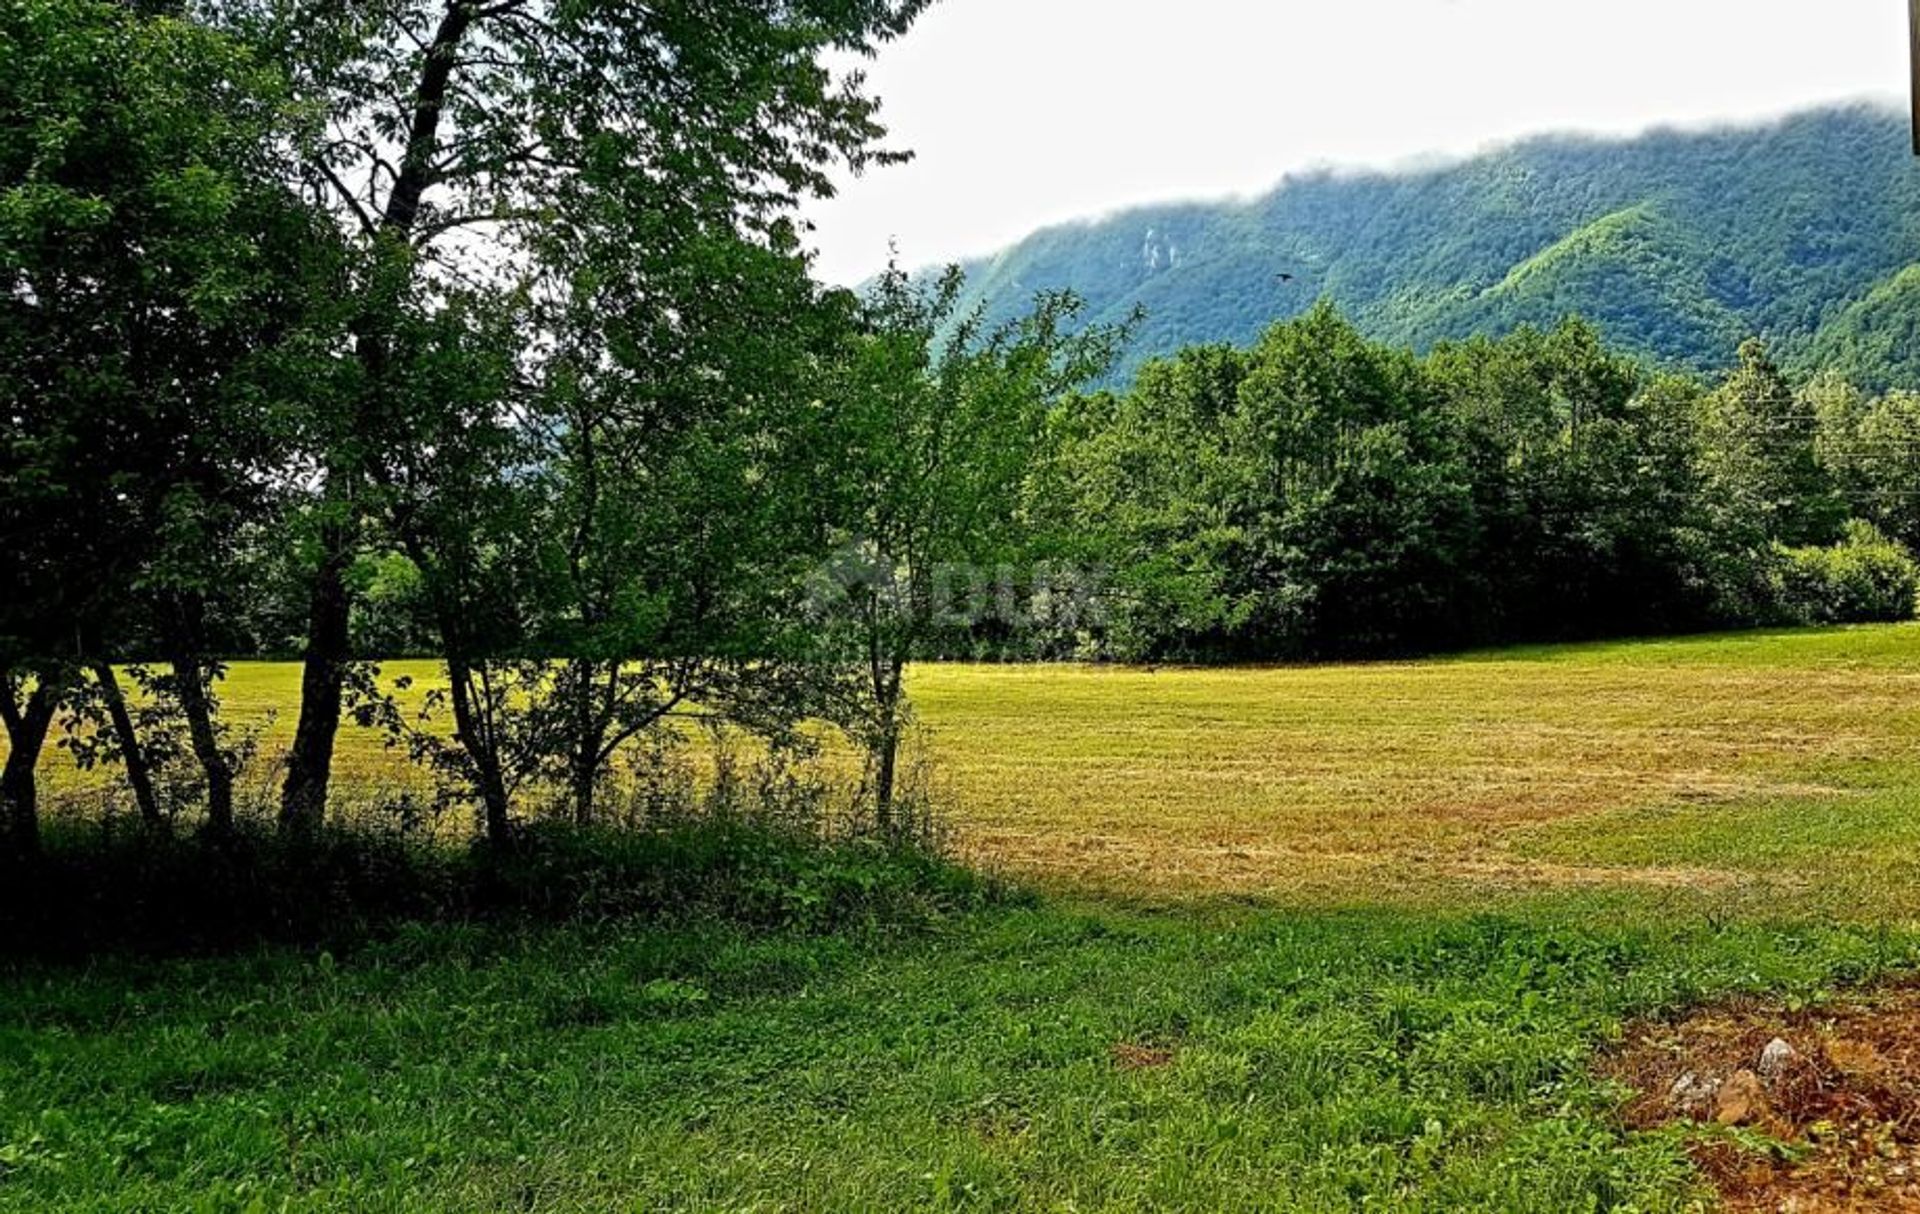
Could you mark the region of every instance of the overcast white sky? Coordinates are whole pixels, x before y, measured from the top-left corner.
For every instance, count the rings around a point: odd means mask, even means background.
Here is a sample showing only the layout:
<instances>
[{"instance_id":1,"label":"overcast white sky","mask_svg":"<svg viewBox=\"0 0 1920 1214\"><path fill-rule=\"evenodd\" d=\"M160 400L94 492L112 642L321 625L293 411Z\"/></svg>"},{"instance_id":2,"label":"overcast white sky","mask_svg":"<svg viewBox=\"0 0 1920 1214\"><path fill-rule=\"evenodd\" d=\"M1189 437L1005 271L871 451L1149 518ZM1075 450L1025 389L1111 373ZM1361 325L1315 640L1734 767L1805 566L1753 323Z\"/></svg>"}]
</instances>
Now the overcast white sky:
<instances>
[{"instance_id":1,"label":"overcast white sky","mask_svg":"<svg viewBox=\"0 0 1920 1214\"><path fill-rule=\"evenodd\" d=\"M868 69L896 145L914 149L916 161L845 181L839 198L810 208L824 278L855 282L885 265L890 238L911 267L994 250L1043 225L1143 202L1259 193L1292 169L1322 164L1393 166L1428 154L1459 155L1525 134L1554 130L1615 132L1766 116L1822 101L1868 97L1898 101L1907 86L1906 0L943 0Z\"/></svg>"}]
</instances>

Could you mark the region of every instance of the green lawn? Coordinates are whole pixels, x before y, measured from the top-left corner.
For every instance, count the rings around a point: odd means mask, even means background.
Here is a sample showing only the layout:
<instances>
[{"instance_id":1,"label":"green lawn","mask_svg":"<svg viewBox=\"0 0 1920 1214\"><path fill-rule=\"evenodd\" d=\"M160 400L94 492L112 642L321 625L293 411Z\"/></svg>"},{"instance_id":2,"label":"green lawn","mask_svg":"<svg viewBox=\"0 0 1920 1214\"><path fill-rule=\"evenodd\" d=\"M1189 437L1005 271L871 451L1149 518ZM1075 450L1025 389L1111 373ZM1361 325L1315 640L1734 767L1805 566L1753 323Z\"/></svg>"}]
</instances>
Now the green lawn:
<instances>
[{"instance_id":1,"label":"green lawn","mask_svg":"<svg viewBox=\"0 0 1920 1214\"><path fill-rule=\"evenodd\" d=\"M1232 671L935 668L915 685L967 849L1047 890L1039 905L981 912L920 937L811 937L608 925L506 934L426 927L340 958L285 950L210 960L15 967L0 977L0 1209L506 1210L1683 1209L1700 1196L1677 1137L1626 1133L1589 1065L1630 1016L1668 1011L1738 990L1810 999L1920 962L1914 843L1920 842L1920 628L1899 627L1506 652L1424 663ZM283 705L284 668L240 667L228 695L237 708Z\"/></svg>"},{"instance_id":2,"label":"green lawn","mask_svg":"<svg viewBox=\"0 0 1920 1214\"><path fill-rule=\"evenodd\" d=\"M1164 913L1064 906L997 912L906 943L577 928L504 940L443 930L418 932L342 961L286 953L197 963L104 965L87 972L16 971L0 993L0 1207L21 1210L486 1210L1313 1209L1681 1209L1696 1194L1676 1138L1626 1135L1612 1122L1615 1096L1587 1076L1588 1059L1627 1014L1669 1008L1732 990L1785 990L1806 997L1913 962L1920 942L1903 933L1733 923L1580 897L1492 915L1206 909Z\"/></svg>"}]
</instances>

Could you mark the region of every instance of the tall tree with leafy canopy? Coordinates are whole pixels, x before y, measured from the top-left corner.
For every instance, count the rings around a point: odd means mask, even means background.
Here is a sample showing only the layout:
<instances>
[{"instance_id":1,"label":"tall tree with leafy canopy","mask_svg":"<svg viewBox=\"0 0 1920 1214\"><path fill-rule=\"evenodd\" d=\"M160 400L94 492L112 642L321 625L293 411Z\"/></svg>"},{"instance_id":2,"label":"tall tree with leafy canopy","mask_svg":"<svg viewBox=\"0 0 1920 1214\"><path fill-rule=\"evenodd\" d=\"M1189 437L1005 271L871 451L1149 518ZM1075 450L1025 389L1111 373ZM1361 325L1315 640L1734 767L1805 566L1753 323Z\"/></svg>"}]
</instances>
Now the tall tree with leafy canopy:
<instances>
[{"instance_id":1,"label":"tall tree with leafy canopy","mask_svg":"<svg viewBox=\"0 0 1920 1214\"><path fill-rule=\"evenodd\" d=\"M1609 628L1656 628L1680 614L1683 529L1697 526L1692 423L1695 397L1674 380L1651 380L1638 364L1605 346L1597 329L1570 319L1547 332L1523 328L1504 337L1443 344L1426 359L1427 373L1461 423L1477 521L1476 610L1481 625L1461 638L1581 636Z\"/></svg>"},{"instance_id":2,"label":"tall tree with leafy canopy","mask_svg":"<svg viewBox=\"0 0 1920 1214\"><path fill-rule=\"evenodd\" d=\"M1226 346L1197 346L1144 365L1130 390L1070 397L1056 413L1042 460L1027 480L1025 510L1041 530L1048 550L1083 567L1104 570L1098 601L1103 625L1094 639L1101 653L1127 661L1206 657L1225 652L1245 606L1245 587L1231 576L1244 552L1246 533L1226 507L1233 469L1223 424L1235 409L1249 363L1247 352Z\"/></svg>"},{"instance_id":3,"label":"tall tree with leafy canopy","mask_svg":"<svg viewBox=\"0 0 1920 1214\"><path fill-rule=\"evenodd\" d=\"M1080 306L1071 294L1042 294L1028 314L990 329L955 307L964 282L956 269L927 284L891 268L869 291L864 325L834 370L828 396L845 452L838 508L841 565L825 574L820 605L830 609L827 627L862 671L849 722L871 756L873 788L881 827L890 825L900 749L909 720L903 679L906 665L952 605L940 598L971 587L939 584L945 577L1007 565L1027 551L1027 521L1021 514L1026 480L1039 461L1060 398L1108 370L1125 332L1105 326L1072 328Z\"/></svg>"},{"instance_id":4,"label":"tall tree with leafy canopy","mask_svg":"<svg viewBox=\"0 0 1920 1214\"><path fill-rule=\"evenodd\" d=\"M1920 481L1920 394L1898 390L1872 399L1836 375L1823 375L1803 389L1803 398L1818 420L1817 450L1822 466L1834 479L1836 488L1856 516L1871 521L1910 550L1920 551L1920 497L1915 494Z\"/></svg>"},{"instance_id":5,"label":"tall tree with leafy canopy","mask_svg":"<svg viewBox=\"0 0 1920 1214\"><path fill-rule=\"evenodd\" d=\"M1800 398L1759 339L1741 344L1738 365L1702 403L1700 423L1700 461L1707 500L1726 534L1745 536L1752 545L1774 540L1791 545L1826 543L1835 538L1846 513L1816 452L1814 407Z\"/></svg>"},{"instance_id":6,"label":"tall tree with leafy canopy","mask_svg":"<svg viewBox=\"0 0 1920 1214\"><path fill-rule=\"evenodd\" d=\"M791 235L777 229L758 241L724 230L604 242L609 232L558 234L542 261L559 271L545 324L556 341L529 415L540 430L543 474L537 525L545 574L533 629L540 653L557 659L523 703L552 744L551 763L580 824L594 820L598 787L613 756L634 737L658 733L670 714L695 710L781 733L816 700L805 666L790 662L793 594L802 566L820 552L822 506L818 486L830 479L836 456L817 397L822 375L854 317L850 296L817 288Z\"/></svg>"},{"instance_id":7,"label":"tall tree with leafy canopy","mask_svg":"<svg viewBox=\"0 0 1920 1214\"><path fill-rule=\"evenodd\" d=\"M1369 342L1324 302L1297 320L1273 326L1249 354L1248 370L1225 428L1236 471L1229 507L1246 536L1245 564L1240 572L1251 593L1248 624L1273 635L1300 637L1314 651L1404 648L1447 633L1473 524L1457 428L1411 355Z\"/></svg>"},{"instance_id":8,"label":"tall tree with leafy canopy","mask_svg":"<svg viewBox=\"0 0 1920 1214\"><path fill-rule=\"evenodd\" d=\"M905 30L927 0L801 0L772 6L747 0L384 0L351 6L307 0L233 0L204 6L209 18L245 30L283 60L323 123L307 147L306 178L368 255L354 330L361 382L323 434L325 485L311 589L301 708L282 800L282 822L301 831L319 822L324 806L348 660L350 605L346 575L366 521L394 490L393 437L408 413L432 404L398 393L391 324L405 309L452 293L520 290L552 232L620 226L637 235L641 216L670 250L688 233L768 233L799 198L830 192L827 169L836 162L859 168L896 158L875 146L883 133L859 75L827 66L833 54L864 55ZM547 352L539 336L529 335L519 353L536 363Z\"/></svg>"},{"instance_id":9,"label":"tall tree with leafy canopy","mask_svg":"<svg viewBox=\"0 0 1920 1214\"><path fill-rule=\"evenodd\" d=\"M18 665L32 669L33 695L7 717L19 755L32 755L46 726L45 698L75 664L103 671L132 644L164 656L204 774L210 825L222 830L232 820L231 766L214 714L210 630L212 603L232 590L228 559L242 530L266 516L272 487L296 473L292 441L302 375L289 373L315 347L326 347L331 233L294 194L286 149L291 125L284 77L239 40L185 19L92 0L33 0L0 13L0 55L10 65L0 88L0 334L0 480L6 500L6 559L21 590L4 608L9 689L25 684ZM11 800L18 838L32 832L31 795L16 778Z\"/></svg>"},{"instance_id":10,"label":"tall tree with leafy canopy","mask_svg":"<svg viewBox=\"0 0 1920 1214\"><path fill-rule=\"evenodd\" d=\"M429 715L446 710L452 732L422 729L376 691L355 701L362 718L383 723L480 809L487 838L501 844L513 837L515 803L528 788L563 788L575 821L589 825L614 756L640 735L664 741L670 714L695 712L791 739L796 721L821 703L832 677L794 652L794 605L805 564L820 555L826 504L818 490L838 464L817 391L853 319L852 296L818 287L790 234L776 229L762 242L729 230L683 234L671 249L610 217L606 229L549 231L523 291L511 297L455 296L395 331L393 367L411 393L440 403L416 416L387 466L388 513L414 569L447 666L448 686L428 692ZM549 343L538 360L520 358L514 336L525 325ZM647 212L631 211L631 227L651 222Z\"/></svg>"}]
</instances>

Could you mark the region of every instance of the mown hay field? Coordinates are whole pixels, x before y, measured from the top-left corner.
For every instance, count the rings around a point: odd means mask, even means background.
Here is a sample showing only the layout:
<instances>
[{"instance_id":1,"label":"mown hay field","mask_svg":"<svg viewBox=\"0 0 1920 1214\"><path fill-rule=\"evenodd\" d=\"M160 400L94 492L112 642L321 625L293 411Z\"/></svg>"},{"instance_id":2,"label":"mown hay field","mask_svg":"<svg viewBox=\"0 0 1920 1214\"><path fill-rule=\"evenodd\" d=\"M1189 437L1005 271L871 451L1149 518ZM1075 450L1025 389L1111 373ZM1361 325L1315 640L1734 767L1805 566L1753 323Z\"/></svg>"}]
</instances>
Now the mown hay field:
<instances>
[{"instance_id":1,"label":"mown hay field","mask_svg":"<svg viewBox=\"0 0 1920 1214\"><path fill-rule=\"evenodd\" d=\"M1885 626L1533 648L1407 662L1225 669L926 665L911 675L935 787L969 856L1044 884L1156 896L1215 892L1339 902L1592 885L1715 892L1715 896L1870 901L1877 911L1906 910L1920 826L1920 626ZM296 709L295 664L235 663L222 690L232 720L263 732L252 778L264 798ZM372 732L344 728L337 786L347 800L384 794L418 777ZM50 749L48 780L69 794L102 787ZM436 676L431 662L388 663L382 678L410 677L417 692Z\"/></svg>"}]
</instances>

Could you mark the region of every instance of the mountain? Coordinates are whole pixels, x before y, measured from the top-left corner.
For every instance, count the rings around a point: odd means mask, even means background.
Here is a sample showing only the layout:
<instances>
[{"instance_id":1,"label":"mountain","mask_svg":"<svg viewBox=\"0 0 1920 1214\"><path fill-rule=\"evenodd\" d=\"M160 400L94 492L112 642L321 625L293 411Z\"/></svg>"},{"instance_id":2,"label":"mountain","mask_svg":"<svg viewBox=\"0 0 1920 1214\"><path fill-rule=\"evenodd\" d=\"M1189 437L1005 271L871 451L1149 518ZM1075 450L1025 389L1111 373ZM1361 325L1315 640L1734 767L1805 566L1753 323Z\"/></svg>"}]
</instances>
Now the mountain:
<instances>
[{"instance_id":1,"label":"mountain","mask_svg":"<svg viewBox=\"0 0 1920 1214\"><path fill-rule=\"evenodd\" d=\"M1250 341L1267 325L1329 297L1371 336L1423 348L1444 339L1585 315L1619 345L1664 365L1706 369L1727 365L1743 337L1764 336L1788 365L1838 364L1871 387L1920 384L1920 171L1902 115L1858 104L1803 113L1767 125L1692 132L1660 130L1629 139L1553 136L1532 139L1441 168L1403 172L1322 171L1292 176L1258 200L1154 206L1042 230L995 256L967 264L970 297L997 319L1020 309L1037 289L1071 288L1085 297L1093 320L1121 321L1138 305L1147 311L1127 367L1191 343Z\"/></svg>"}]
</instances>

